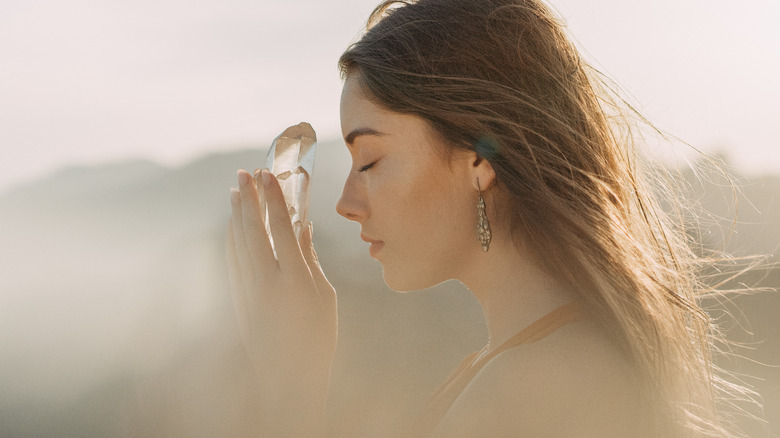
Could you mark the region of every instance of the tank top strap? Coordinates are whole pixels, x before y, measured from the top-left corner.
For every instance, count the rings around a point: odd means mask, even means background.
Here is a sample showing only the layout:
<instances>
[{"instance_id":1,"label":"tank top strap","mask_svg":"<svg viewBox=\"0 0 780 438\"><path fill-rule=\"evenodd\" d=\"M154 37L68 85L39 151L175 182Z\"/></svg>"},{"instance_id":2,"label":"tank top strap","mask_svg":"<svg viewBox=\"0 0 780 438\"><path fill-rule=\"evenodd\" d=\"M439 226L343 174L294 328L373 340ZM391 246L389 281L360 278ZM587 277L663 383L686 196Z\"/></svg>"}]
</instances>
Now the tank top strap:
<instances>
[{"instance_id":1,"label":"tank top strap","mask_svg":"<svg viewBox=\"0 0 780 438\"><path fill-rule=\"evenodd\" d=\"M559 328L583 318L584 314L582 307L578 301L575 301L559 307L547 314L513 336L479 360L477 361L484 364L488 362L493 358L507 350L523 344L527 344L539 341L554 332Z\"/></svg>"},{"instance_id":2,"label":"tank top strap","mask_svg":"<svg viewBox=\"0 0 780 438\"><path fill-rule=\"evenodd\" d=\"M576 301L559 307L536 321L510 338L500 346L485 354L486 347L467 356L451 374L444 383L430 398L422 413L417 418L412 427L413 431L407 436L427 437L435 428L455 401L466 387L486 364L496 356L519 345L532 343L540 340L567 324L578 321L584 317L584 311L580 303Z\"/></svg>"}]
</instances>

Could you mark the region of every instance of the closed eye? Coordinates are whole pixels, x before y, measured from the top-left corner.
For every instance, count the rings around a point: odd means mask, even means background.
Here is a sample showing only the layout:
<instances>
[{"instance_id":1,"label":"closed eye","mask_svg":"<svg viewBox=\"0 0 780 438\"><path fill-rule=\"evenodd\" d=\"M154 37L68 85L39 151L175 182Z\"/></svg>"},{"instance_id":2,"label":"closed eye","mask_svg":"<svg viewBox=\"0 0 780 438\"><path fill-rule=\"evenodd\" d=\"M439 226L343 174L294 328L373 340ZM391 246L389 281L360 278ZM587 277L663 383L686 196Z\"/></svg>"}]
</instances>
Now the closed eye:
<instances>
[{"instance_id":1,"label":"closed eye","mask_svg":"<svg viewBox=\"0 0 780 438\"><path fill-rule=\"evenodd\" d=\"M376 161L369 164L367 164L363 166L358 169L358 172L365 172L376 164Z\"/></svg>"}]
</instances>

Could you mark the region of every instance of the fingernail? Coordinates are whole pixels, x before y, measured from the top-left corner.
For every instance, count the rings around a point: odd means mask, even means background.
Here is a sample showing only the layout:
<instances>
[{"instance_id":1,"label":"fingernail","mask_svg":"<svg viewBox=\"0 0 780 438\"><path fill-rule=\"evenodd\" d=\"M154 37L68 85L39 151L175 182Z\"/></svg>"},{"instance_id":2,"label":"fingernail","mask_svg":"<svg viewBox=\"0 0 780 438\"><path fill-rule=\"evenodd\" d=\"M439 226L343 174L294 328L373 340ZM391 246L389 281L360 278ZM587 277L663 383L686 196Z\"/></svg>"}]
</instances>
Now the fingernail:
<instances>
[{"instance_id":1,"label":"fingernail","mask_svg":"<svg viewBox=\"0 0 780 438\"><path fill-rule=\"evenodd\" d=\"M242 186L247 185L249 181L250 177L250 175L244 170L242 169L238 171L238 176L239 184Z\"/></svg>"},{"instance_id":2,"label":"fingernail","mask_svg":"<svg viewBox=\"0 0 780 438\"><path fill-rule=\"evenodd\" d=\"M263 184L267 184L270 183L270 172L266 169L262 169L261 174L262 172L262 178Z\"/></svg>"},{"instance_id":3,"label":"fingernail","mask_svg":"<svg viewBox=\"0 0 780 438\"><path fill-rule=\"evenodd\" d=\"M260 169L256 169L254 172L253 177L256 183L256 184L261 182L260 174L261 176L261 171Z\"/></svg>"},{"instance_id":4,"label":"fingernail","mask_svg":"<svg viewBox=\"0 0 780 438\"><path fill-rule=\"evenodd\" d=\"M231 187L230 192L230 199L232 204L237 205L240 201L240 193L238 189L234 187Z\"/></svg>"}]
</instances>

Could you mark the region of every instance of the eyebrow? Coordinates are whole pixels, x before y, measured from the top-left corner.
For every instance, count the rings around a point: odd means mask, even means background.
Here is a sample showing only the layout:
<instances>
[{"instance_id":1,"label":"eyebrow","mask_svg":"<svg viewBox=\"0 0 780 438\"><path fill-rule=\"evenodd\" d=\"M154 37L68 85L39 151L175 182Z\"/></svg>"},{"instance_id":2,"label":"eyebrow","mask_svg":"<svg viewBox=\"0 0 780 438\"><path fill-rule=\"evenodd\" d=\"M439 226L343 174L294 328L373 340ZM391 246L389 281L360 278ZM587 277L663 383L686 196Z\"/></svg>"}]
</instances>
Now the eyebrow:
<instances>
[{"instance_id":1,"label":"eyebrow","mask_svg":"<svg viewBox=\"0 0 780 438\"><path fill-rule=\"evenodd\" d=\"M369 136L367 135L376 136L381 136L385 135L385 134L368 127L361 127L355 129L348 134L344 138L345 142L348 146L352 146L357 138L361 136Z\"/></svg>"}]
</instances>

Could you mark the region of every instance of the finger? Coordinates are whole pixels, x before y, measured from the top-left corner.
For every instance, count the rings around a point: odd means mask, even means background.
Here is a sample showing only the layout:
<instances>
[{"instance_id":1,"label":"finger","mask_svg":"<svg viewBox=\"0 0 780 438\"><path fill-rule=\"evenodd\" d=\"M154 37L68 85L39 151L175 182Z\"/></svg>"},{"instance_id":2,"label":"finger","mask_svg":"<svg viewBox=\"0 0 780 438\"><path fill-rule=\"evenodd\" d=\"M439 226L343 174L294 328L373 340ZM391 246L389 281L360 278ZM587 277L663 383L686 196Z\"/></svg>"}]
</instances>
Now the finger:
<instances>
[{"instance_id":1,"label":"finger","mask_svg":"<svg viewBox=\"0 0 780 438\"><path fill-rule=\"evenodd\" d=\"M246 304L246 291L243 284L241 271L240 270L238 257L236 251L235 239L232 222L228 225L228 232L226 244L226 251L228 266L228 271L231 288L232 299L238 323L238 327L242 337L246 339L250 328L249 324L248 311Z\"/></svg>"},{"instance_id":2,"label":"finger","mask_svg":"<svg viewBox=\"0 0 780 438\"><path fill-rule=\"evenodd\" d=\"M231 188L231 206L232 210L231 223L233 239L237 263L242 281L243 288L251 288L254 284L254 268L250 254L246 244L246 240L243 231L243 218L240 194L235 188Z\"/></svg>"},{"instance_id":3,"label":"finger","mask_svg":"<svg viewBox=\"0 0 780 438\"><path fill-rule=\"evenodd\" d=\"M241 274L238 257L236 253L235 236L234 236L232 220L228 225L228 230L226 242L226 257L228 264L228 274L231 287L232 290L243 290L242 274Z\"/></svg>"},{"instance_id":4,"label":"finger","mask_svg":"<svg viewBox=\"0 0 780 438\"><path fill-rule=\"evenodd\" d=\"M279 183L275 176L266 170L262 170L263 191L268 209L268 219L280 268L293 270L304 269L306 266L297 239L295 235L286 203Z\"/></svg>"},{"instance_id":5,"label":"finger","mask_svg":"<svg viewBox=\"0 0 780 438\"><path fill-rule=\"evenodd\" d=\"M304 230L301 234L301 248L305 260L314 279L321 298L324 302L333 302L335 305L335 292L332 286L327 279L318 260L313 244L313 226L310 221Z\"/></svg>"},{"instance_id":6,"label":"finger","mask_svg":"<svg viewBox=\"0 0 780 438\"><path fill-rule=\"evenodd\" d=\"M247 248L256 269L260 275L266 275L277 266L266 230L263 217L264 213L261 207L257 188L251 175L242 169L238 173L242 218L243 232Z\"/></svg>"},{"instance_id":7,"label":"finger","mask_svg":"<svg viewBox=\"0 0 780 438\"><path fill-rule=\"evenodd\" d=\"M253 174L253 178L258 194L261 216L264 225L266 229L266 236L270 233L267 223L268 223L267 216L267 207L262 187L261 170L257 169Z\"/></svg>"}]
</instances>

